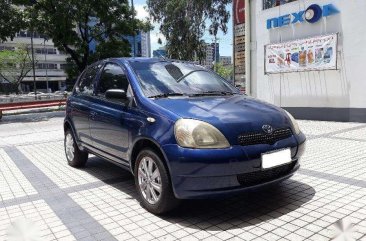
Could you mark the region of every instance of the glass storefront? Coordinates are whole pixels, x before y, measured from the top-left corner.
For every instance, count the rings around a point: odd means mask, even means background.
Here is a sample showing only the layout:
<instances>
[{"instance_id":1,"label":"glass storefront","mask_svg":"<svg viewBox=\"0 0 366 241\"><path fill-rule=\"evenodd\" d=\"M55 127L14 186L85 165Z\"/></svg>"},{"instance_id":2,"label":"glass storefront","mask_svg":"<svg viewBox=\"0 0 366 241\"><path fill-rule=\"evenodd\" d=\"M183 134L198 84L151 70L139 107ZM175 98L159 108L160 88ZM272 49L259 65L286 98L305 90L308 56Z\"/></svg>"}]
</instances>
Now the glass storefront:
<instances>
[{"instance_id":1,"label":"glass storefront","mask_svg":"<svg viewBox=\"0 0 366 241\"><path fill-rule=\"evenodd\" d=\"M296 1L298 0L263 0L263 9L267 9L282 5L292 2Z\"/></svg>"}]
</instances>

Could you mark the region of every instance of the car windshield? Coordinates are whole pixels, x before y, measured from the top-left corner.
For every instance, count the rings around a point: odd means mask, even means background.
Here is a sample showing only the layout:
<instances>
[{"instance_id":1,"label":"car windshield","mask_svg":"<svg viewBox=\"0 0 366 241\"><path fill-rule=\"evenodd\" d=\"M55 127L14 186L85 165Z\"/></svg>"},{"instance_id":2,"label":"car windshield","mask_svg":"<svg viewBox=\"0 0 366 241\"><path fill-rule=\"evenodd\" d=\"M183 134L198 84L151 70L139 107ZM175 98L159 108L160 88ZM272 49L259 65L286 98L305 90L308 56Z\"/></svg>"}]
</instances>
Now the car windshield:
<instances>
[{"instance_id":1,"label":"car windshield","mask_svg":"<svg viewBox=\"0 0 366 241\"><path fill-rule=\"evenodd\" d=\"M150 97L186 96L213 95L223 95L238 94L239 92L236 88L228 83L218 75L200 66L193 64L177 62L131 62L130 64L137 75L145 96Z\"/></svg>"}]
</instances>

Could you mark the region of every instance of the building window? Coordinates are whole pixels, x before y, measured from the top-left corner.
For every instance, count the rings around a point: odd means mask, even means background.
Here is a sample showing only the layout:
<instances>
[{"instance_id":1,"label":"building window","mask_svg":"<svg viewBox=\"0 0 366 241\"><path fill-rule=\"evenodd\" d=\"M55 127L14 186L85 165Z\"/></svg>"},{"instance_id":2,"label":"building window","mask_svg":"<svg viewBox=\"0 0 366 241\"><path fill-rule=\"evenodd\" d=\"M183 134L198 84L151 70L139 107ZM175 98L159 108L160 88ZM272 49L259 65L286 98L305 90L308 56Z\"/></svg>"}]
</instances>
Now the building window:
<instances>
[{"instance_id":1,"label":"building window","mask_svg":"<svg viewBox=\"0 0 366 241\"><path fill-rule=\"evenodd\" d=\"M40 69L57 69L57 64L49 63L37 63L37 67L35 68Z\"/></svg>"},{"instance_id":2,"label":"building window","mask_svg":"<svg viewBox=\"0 0 366 241\"><path fill-rule=\"evenodd\" d=\"M60 69L64 70L68 68L69 64L60 64Z\"/></svg>"},{"instance_id":3,"label":"building window","mask_svg":"<svg viewBox=\"0 0 366 241\"><path fill-rule=\"evenodd\" d=\"M15 47L4 46L0 46L0 51L9 50L10 51L14 51L15 49Z\"/></svg>"},{"instance_id":4,"label":"building window","mask_svg":"<svg viewBox=\"0 0 366 241\"><path fill-rule=\"evenodd\" d=\"M44 54L42 55L47 54L52 54L50 55L54 54L58 54L56 52L56 49L52 48L38 48L35 50L36 54Z\"/></svg>"},{"instance_id":5,"label":"building window","mask_svg":"<svg viewBox=\"0 0 366 241\"><path fill-rule=\"evenodd\" d=\"M28 31L21 31L17 34L17 38L18 37L30 38L32 36L32 32ZM46 39L48 38L44 35L40 34L36 32L33 33L33 38L41 38Z\"/></svg>"},{"instance_id":6,"label":"building window","mask_svg":"<svg viewBox=\"0 0 366 241\"><path fill-rule=\"evenodd\" d=\"M278 6L286 4L291 2L298 1L296 0L263 0L263 9L268 9Z\"/></svg>"}]
</instances>

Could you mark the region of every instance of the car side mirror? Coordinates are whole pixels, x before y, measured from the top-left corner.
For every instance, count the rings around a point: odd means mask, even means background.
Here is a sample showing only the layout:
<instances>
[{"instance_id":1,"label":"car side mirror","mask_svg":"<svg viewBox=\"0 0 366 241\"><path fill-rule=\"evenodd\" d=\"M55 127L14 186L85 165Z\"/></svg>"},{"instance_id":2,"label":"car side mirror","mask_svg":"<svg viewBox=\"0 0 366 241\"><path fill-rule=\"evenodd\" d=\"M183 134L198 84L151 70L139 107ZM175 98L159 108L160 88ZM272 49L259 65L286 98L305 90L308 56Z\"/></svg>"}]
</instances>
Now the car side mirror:
<instances>
[{"instance_id":1,"label":"car side mirror","mask_svg":"<svg viewBox=\"0 0 366 241\"><path fill-rule=\"evenodd\" d=\"M127 93L122 89L110 89L106 91L105 95L106 99L118 100L122 100L123 101L128 99L127 97Z\"/></svg>"}]
</instances>

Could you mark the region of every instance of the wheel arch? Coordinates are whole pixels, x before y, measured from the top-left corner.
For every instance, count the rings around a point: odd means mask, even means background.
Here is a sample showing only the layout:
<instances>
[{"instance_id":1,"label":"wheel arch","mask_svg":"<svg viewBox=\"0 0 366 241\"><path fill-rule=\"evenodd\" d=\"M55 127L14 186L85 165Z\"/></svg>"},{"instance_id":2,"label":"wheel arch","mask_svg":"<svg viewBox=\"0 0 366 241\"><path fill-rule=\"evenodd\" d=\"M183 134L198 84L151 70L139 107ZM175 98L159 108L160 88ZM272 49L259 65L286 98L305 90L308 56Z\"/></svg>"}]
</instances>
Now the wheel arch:
<instances>
[{"instance_id":1,"label":"wheel arch","mask_svg":"<svg viewBox=\"0 0 366 241\"><path fill-rule=\"evenodd\" d=\"M73 132L73 128L71 124L68 120L65 120L63 125L64 131L65 132L69 129L71 129Z\"/></svg>"},{"instance_id":2,"label":"wheel arch","mask_svg":"<svg viewBox=\"0 0 366 241\"><path fill-rule=\"evenodd\" d=\"M145 137L141 137L134 142L133 147L130 154L130 166L132 174L134 174L134 170L136 161L136 159L140 151L144 149L149 148L155 151L157 155L161 158L167 170L169 175L170 175L170 165L168 164L168 160L164 152L158 143L150 138Z\"/></svg>"},{"instance_id":3,"label":"wheel arch","mask_svg":"<svg viewBox=\"0 0 366 241\"><path fill-rule=\"evenodd\" d=\"M64 122L63 126L64 130L64 132L65 134L67 130L71 130L72 134L76 141L76 143L80 150L84 150L84 149L79 140L76 131L75 133L75 129L73 125L70 120L67 120L67 118Z\"/></svg>"}]
</instances>

